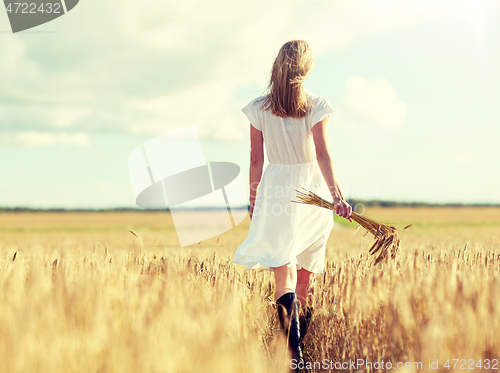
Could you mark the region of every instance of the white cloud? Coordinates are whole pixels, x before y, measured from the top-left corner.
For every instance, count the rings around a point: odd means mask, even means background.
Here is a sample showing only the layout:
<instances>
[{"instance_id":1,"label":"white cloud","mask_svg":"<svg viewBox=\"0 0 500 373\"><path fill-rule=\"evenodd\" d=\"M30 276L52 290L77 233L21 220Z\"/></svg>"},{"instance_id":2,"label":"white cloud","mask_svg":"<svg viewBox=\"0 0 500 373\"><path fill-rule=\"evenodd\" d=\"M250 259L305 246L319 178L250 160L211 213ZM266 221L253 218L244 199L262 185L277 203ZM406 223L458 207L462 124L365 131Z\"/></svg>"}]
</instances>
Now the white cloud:
<instances>
[{"instance_id":1,"label":"white cloud","mask_svg":"<svg viewBox=\"0 0 500 373\"><path fill-rule=\"evenodd\" d=\"M187 125L196 124L200 137L210 137L219 139L242 140L242 134L247 135L247 128L242 121L240 109L247 103L232 99L235 81L213 81L188 89L174 93L158 96L152 99L138 99L130 100L126 108L125 116L132 119L129 124L129 132L136 134L146 134L153 135Z\"/></svg>"},{"instance_id":2,"label":"white cloud","mask_svg":"<svg viewBox=\"0 0 500 373\"><path fill-rule=\"evenodd\" d=\"M0 129L8 131L47 131L65 129L76 131L123 131L159 134L171 128L196 123L204 128L199 133L221 138L236 139L246 135L247 127L237 127L243 118L239 110L242 103L232 97L240 87L253 85L262 88L266 86L271 63L282 43L293 38L302 38L310 43L316 57L332 50L342 50L358 40L396 31L408 30L433 17L447 17L454 4L447 0L446 6L436 6L432 1L366 0L314 0L306 3L297 0L251 1L218 0L207 2L191 0L172 2L153 0L136 1L123 0L118 8L114 2L83 2L67 15L36 29L57 30L56 34L25 35L21 33L0 38L0 50L4 51L0 60L0 113ZM400 126L404 104L398 104L392 116L381 114L363 114L361 121L369 119L385 126ZM379 89L390 99L390 88L371 82ZM55 38L57 42L40 43L41 38ZM347 97L346 110L353 99Z\"/></svg>"},{"instance_id":3,"label":"white cloud","mask_svg":"<svg viewBox=\"0 0 500 373\"><path fill-rule=\"evenodd\" d=\"M21 131L15 135L15 141L19 144L30 147L43 147L56 145L71 146L86 147L90 145L88 134L82 132L72 133L54 133L50 132L28 131Z\"/></svg>"},{"instance_id":4,"label":"white cloud","mask_svg":"<svg viewBox=\"0 0 500 373\"><path fill-rule=\"evenodd\" d=\"M390 84L384 77L379 77L369 80L359 76L352 76L347 79L340 104L336 109L333 118L334 123L346 128L358 128L363 127L393 129L399 128L404 126L408 109L406 104L400 101L397 95L395 87Z\"/></svg>"}]
</instances>

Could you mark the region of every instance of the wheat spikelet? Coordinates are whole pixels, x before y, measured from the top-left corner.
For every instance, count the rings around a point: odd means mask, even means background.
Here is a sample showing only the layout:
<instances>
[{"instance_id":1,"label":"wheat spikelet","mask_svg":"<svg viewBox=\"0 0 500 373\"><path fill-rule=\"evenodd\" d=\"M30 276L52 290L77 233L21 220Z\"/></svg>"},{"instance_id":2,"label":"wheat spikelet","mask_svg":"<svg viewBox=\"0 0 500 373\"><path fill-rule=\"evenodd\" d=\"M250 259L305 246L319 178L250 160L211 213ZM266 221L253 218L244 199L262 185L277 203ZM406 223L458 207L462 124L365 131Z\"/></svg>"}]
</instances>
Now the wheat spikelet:
<instances>
[{"instance_id":1,"label":"wheat spikelet","mask_svg":"<svg viewBox=\"0 0 500 373\"><path fill-rule=\"evenodd\" d=\"M375 264L377 264L383 260L390 257L394 259L399 249L399 245L400 241L395 227L380 223L352 211L351 219L355 221L359 224L374 236L375 242L369 251L371 255L379 254L375 260ZM333 203L327 201L312 192L302 188L302 191L296 190L298 201L293 201L291 202L314 205L335 211Z\"/></svg>"}]
</instances>

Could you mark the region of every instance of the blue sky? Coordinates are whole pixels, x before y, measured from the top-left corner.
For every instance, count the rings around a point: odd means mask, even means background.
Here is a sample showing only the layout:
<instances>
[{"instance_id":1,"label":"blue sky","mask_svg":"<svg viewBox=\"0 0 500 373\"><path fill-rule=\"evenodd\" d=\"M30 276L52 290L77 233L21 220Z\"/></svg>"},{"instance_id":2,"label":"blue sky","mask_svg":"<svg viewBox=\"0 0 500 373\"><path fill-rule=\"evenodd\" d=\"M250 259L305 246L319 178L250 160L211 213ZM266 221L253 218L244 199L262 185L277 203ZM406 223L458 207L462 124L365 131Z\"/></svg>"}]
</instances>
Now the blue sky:
<instances>
[{"instance_id":1,"label":"blue sky","mask_svg":"<svg viewBox=\"0 0 500 373\"><path fill-rule=\"evenodd\" d=\"M300 38L309 41L315 56L315 67L306 82L306 88L327 98L334 107L329 133L336 174L346 197L406 201L441 202L500 202L500 71L500 4L494 0L418 1L375 0L335 1L266 1L162 2L155 0L136 2L128 0L118 3L80 2L72 12L51 22L21 33L11 34L6 13L0 15L0 206L55 207L134 207L128 171L128 154L143 142L176 128L195 123L208 161L233 161L240 166L247 180L249 151L249 124L240 109L264 90L273 58L285 40Z\"/></svg>"}]
</instances>

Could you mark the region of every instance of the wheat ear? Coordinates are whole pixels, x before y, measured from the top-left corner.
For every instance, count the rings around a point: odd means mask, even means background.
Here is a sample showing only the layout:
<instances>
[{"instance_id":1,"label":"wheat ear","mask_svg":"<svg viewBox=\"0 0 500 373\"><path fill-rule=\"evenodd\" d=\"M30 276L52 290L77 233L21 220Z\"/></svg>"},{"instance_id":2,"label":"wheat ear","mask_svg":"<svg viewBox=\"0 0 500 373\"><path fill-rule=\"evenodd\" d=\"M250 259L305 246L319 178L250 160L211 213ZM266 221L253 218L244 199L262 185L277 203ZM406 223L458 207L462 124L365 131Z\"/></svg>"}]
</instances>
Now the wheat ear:
<instances>
[{"instance_id":1,"label":"wheat ear","mask_svg":"<svg viewBox=\"0 0 500 373\"><path fill-rule=\"evenodd\" d=\"M396 232L396 228L386 224L380 223L352 211L351 219L355 221L361 226L371 233L375 237L375 242L368 252L373 255L378 254L375 260L375 264L377 264L383 260L390 257L394 259L399 249L400 240ZM303 188L301 190L296 190L298 201L292 201L292 202L312 205L321 207L335 211L334 204L320 197L314 193Z\"/></svg>"}]
</instances>

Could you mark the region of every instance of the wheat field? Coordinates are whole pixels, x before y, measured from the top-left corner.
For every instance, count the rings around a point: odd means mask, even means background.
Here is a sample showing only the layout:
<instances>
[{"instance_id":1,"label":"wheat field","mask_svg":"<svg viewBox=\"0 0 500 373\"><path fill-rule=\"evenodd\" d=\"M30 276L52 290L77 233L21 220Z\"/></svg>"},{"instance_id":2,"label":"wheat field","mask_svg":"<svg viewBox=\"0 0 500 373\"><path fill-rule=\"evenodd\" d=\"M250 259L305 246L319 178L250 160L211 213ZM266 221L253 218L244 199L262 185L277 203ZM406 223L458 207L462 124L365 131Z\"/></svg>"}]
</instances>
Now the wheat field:
<instances>
[{"instance_id":1,"label":"wheat field","mask_svg":"<svg viewBox=\"0 0 500 373\"><path fill-rule=\"evenodd\" d=\"M249 218L231 230L198 244L180 249L171 216L163 212L102 212L68 213L0 213L0 373L35 372L222 372L288 372L285 341L277 329L278 323L273 304L273 274L266 271L249 271L232 263L233 252L248 234ZM403 372L498 371L500 352L500 208L368 208L365 215L397 227L402 242L397 260L375 266L367 253L374 239L352 224L337 219L327 246L325 273L317 276L315 294L316 308L311 327L305 341L305 355L310 372L331 371L353 372L398 371ZM210 213L199 213L200 221L210 218ZM399 229L412 223L408 230Z\"/></svg>"}]
</instances>

